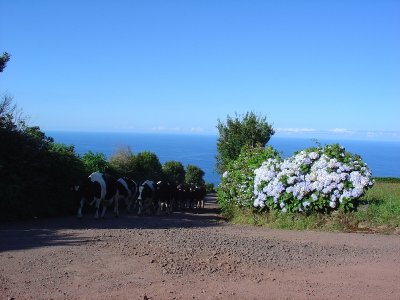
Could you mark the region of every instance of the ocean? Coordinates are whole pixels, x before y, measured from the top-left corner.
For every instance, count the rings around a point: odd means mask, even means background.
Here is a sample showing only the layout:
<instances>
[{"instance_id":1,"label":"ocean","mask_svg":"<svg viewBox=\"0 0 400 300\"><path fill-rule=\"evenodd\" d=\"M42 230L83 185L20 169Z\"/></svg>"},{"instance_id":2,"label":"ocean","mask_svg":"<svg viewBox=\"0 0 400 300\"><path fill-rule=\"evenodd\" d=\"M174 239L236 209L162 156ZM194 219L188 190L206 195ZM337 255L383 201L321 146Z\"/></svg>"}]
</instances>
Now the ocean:
<instances>
[{"instance_id":1,"label":"ocean","mask_svg":"<svg viewBox=\"0 0 400 300\"><path fill-rule=\"evenodd\" d=\"M191 164L199 167L205 172L204 181L217 185L220 181L219 176L215 171L215 161L217 136L207 135L191 135L123 133L68 132L54 131L47 131L47 135L54 138L56 142L74 146L77 153L81 156L88 151L103 153L108 158L119 149L123 147L129 147L135 153L146 151L155 153L162 164L170 160L180 161L184 166ZM374 177L400 177L400 142L375 141L321 139L317 141L322 145L333 143L338 143L345 147L347 151L360 155L370 168ZM268 144L272 146L281 153L283 157L291 156L296 151L317 145L314 140L303 138L279 137L273 136Z\"/></svg>"}]
</instances>

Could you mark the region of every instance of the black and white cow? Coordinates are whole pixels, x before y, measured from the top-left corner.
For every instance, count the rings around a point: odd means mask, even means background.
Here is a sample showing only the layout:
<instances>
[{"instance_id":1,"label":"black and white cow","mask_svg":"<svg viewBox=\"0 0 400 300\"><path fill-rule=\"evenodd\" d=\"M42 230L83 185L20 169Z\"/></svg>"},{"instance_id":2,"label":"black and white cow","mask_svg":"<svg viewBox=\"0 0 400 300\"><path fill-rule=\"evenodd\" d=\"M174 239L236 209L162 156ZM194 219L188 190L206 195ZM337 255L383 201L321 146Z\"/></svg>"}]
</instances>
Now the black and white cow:
<instances>
[{"instance_id":1,"label":"black and white cow","mask_svg":"<svg viewBox=\"0 0 400 300\"><path fill-rule=\"evenodd\" d=\"M187 186L186 192L186 196L187 208L190 210L195 207L194 206L196 201L196 186L193 184L191 184Z\"/></svg>"},{"instance_id":2,"label":"black and white cow","mask_svg":"<svg viewBox=\"0 0 400 300\"><path fill-rule=\"evenodd\" d=\"M103 219L108 205L109 207L114 201L114 213L117 218L118 214L118 196L119 198L117 180L113 177L107 174L103 174L99 172L94 172L78 186L74 187L76 195L80 200L80 206L78 210L78 218L82 218L82 211L83 205L87 202L91 205L95 204L96 210L94 218L99 218L99 210L100 204L103 204L103 210L101 216Z\"/></svg>"},{"instance_id":3,"label":"black and white cow","mask_svg":"<svg viewBox=\"0 0 400 300\"><path fill-rule=\"evenodd\" d=\"M126 177L122 177L117 180L119 195L119 199L125 202L125 205L127 206L127 210L129 213L132 205L133 204L135 208L137 192L137 186L136 182L131 179Z\"/></svg>"},{"instance_id":4,"label":"black and white cow","mask_svg":"<svg viewBox=\"0 0 400 300\"><path fill-rule=\"evenodd\" d=\"M161 211L165 211L168 214L172 212L172 206L174 197L173 192L173 187L171 183L166 181L160 181L158 182L157 183L157 195L156 193L157 199L157 211L158 215Z\"/></svg>"},{"instance_id":5,"label":"black and white cow","mask_svg":"<svg viewBox=\"0 0 400 300\"><path fill-rule=\"evenodd\" d=\"M184 184L178 184L175 188L174 190L176 207L179 210L184 210L185 208L186 190Z\"/></svg>"},{"instance_id":6,"label":"black and white cow","mask_svg":"<svg viewBox=\"0 0 400 300\"><path fill-rule=\"evenodd\" d=\"M204 198L206 194L206 190L204 186L199 186L192 184L180 184L175 187L176 200L178 204L178 209L187 209L191 210L194 208L198 209L204 208Z\"/></svg>"},{"instance_id":7,"label":"black and white cow","mask_svg":"<svg viewBox=\"0 0 400 300\"><path fill-rule=\"evenodd\" d=\"M138 215L141 215L144 210L145 213L149 211L153 214L157 209L157 195L156 197L157 190L157 186L154 182L150 180L147 180L141 184L139 187L138 192Z\"/></svg>"},{"instance_id":8,"label":"black and white cow","mask_svg":"<svg viewBox=\"0 0 400 300\"><path fill-rule=\"evenodd\" d=\"M206 195L206 188L203 186L196 186L194 190L194 198L196 202L196 209L199 210L203 208L204 208L204 199Z\"/></svg>"}]
</instances>

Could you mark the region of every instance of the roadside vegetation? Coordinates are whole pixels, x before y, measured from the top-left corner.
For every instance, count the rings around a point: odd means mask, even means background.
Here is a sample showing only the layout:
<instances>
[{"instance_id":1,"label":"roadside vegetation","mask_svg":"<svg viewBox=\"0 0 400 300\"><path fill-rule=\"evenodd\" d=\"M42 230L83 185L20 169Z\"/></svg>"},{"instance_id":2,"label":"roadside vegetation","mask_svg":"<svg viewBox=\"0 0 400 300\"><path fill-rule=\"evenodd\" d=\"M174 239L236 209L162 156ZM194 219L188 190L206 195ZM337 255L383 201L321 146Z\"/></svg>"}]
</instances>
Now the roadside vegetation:
<instances>
[{"instance_id":1,"label":"roadside vegetation","mask_svg":"<svg viewBox=\"0 0 400 300\"><path fill-rule=\"evenodd\" d=\"M205 171L194 165L183 166L180 162L171 161L161 164L156 154L148 151L134 153L129 149L118 149L108 160L103 153L89 151L81 156L77 154L73 145L66 145L57 143L40 130L39 126L29 126L10 96L5 95L0 101L0 220L11 220L75 214L78 206L73 197L72 187L78 184L91 173L97 171L105 172L118 177L127 176L140 183L148 179L156 181L163 180L170 180L177 185L181 183L199 185L205 185L208 191L215 189L212 184L205 184L203 177Z\"/></svg>"},{"instance_id":2,"label":"roadside vegetation","mask_svg":"<svg viewBox=\"0 0 400 300\"><path fill-rule=\"evenodd\" d=\"M270 147L265 147L270 137L266 137L264 143L247 141L239 146L236 139L235 148L241 146L241 153L231 160L225 153L233 153L226 149L219 153L219 157L224 157L224 172L221 177L221 183L218 188L218 203L225 218L233 223L246 224L284 229L365 232L380 232L384 233L399 232L400 226L400 178L372 178L372 174L359 155L348 152L338 144L322 146L318 144L314 147L297 152L291 157L282 159L277 151ZM244 117L232 127L228 126L219 134L223 137L229 137L228 131L240 132L242 127L249 131L248 121ZM264 118L258 118L258 122L266 122ZM253 123L251 126L262 127ZM251 140L251 135L246 136ZM227 140L226 145L231 144Z\"/></svg>"},{"instance_id":3,"label":"roadside vegetation","mask_svg":"<svg viewBox=\"0 0 400 300\"><path fill-rule=\"evenodd\" d=\"M387 182L385 178L375 178L375 184L360 200L360 204L356 210L348 212L340 210L327 214L316 213L308 214L293 213L269 212L260 212L254 209L246 208L233 207L229 210L224 210L224 215L226 219L235 224L248 224L252 225L278 229L305 230L339 231L350 232L361 232L400 233L400 180Z\"/></svg>"},{"instance_id":4,"label":"roadside vegetation","mask_svg":"<svg viewBox=\"0 0 400 300\"><path fill-rule=\"evenodd\" d=\"M205 184L203 177L205 172L196 166L188 165L185 169L180 162L172 161L161 164L156 154L146 151L134 154L130 148L118 149L109 160L103 153L89 151L80 157L76 152L74 146L57 143L37 126L28 125L21 109L16 106L11 96L3 95L0 100L0 221L75 214L78 206L73 197L73 186L78 184L91 173L97 171L109 173L117 177L127 176L140 183L148 179L156 181L161 180L171 180L175 183L205 185L208 191L215 189L212 184ZM0 57L0 74L4 71L11 56L5 51Z\"/></svg>"}]
</instances>

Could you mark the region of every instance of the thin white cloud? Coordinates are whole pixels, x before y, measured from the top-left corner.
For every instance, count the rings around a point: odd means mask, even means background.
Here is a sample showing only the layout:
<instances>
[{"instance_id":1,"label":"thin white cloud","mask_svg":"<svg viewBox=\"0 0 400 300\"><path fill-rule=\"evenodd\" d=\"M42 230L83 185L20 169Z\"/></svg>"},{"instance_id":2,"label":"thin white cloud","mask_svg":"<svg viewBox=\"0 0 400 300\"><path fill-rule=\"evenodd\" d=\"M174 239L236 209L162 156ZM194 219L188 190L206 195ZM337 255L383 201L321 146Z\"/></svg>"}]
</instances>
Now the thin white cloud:
<instances>
[{"instance_id":1,"label":"thin white cloud","mask_svg":"<svg viewBox=\"0 0 400 300\"><path fill-rule=\"evenodd\" d=\"M327 131L330 131L328 132L339 133L354 133L354 131L352 130L350 130L346 128L334 128Z\"/></svg>"},{"instance_id":2,"label":"thin white cloud","mask_svg":"<svg viewBox=\"0 0 400 300\"><path fill-rule=\"evenodd\" d=\"M329 132L341 134L352 134L355 132L350 130L349 130L345 128L336 128L328 130Z\"/></svg>"},{"instance_id":3,"label":"thin white cloud","mask_svg":"<svg viewBox=\"0 0 400 300\"><path fill-rule=\"evenodd\" d=\"M400 136L400 131L369 131L365 134L369 137L388 137L399 138Z\"/></svg>"},{"instance_id":4,"label":"thin white cloud","mask_svg":"<svg viewBox=\"0 0 400 300\"><path fill-rule=\"evenodd\" d=\"M314 132L317 130L313 128L277 128L276 130L277 132L288 133L303 133Z\"/></svg>"},{"instance_id":5,"label":"thin white cloud","mask_svg":"<svg viewBox=\"0 0 400 300\"><path fill-rule=\"evenodd\" d=\"M155 126L151 128L152 131L167 132L174 132L181 131L181 128L179 127L168 127L160 125L161 126Z\"/></svg>"},{"instance_id":6,"label":"thin white cloud","mask_svg":"<svg viewBox=\"0 0 400 300\"><path fill-rule=\"evenodd\" d=\"M151 131L155 132L172 133L204 133L207 131L202 127L192 127L188 128L174 127L170 127L162 125L158 125L160 126L155 126L151 128Z\"/></svg>"},{"instance_id":7,"label":"thin white cloud","mask_svg":"<svg viewBox=\"0 0 400 300\"><path fill-rule=\"evenodd\" d=\"M379 140L396 141L400 141L400 131L396 130L356 130L342 127L338 127L329 129L319 129L304 127L281 127L275 129L277 136L297 136L315 138L329 138L358 139Z\"/></svg>"},{"instance_id":8,"label":"thin white cloud","mask_svg":"<svg viewBox=\"0 0 400 300\"><path fill-rule=\"evenodd\" d=\"M189 130L192 132L201 133L199 132L204 132L205 131L204 128L200 127L193 127Z\"/></svg>"}]
</instances>

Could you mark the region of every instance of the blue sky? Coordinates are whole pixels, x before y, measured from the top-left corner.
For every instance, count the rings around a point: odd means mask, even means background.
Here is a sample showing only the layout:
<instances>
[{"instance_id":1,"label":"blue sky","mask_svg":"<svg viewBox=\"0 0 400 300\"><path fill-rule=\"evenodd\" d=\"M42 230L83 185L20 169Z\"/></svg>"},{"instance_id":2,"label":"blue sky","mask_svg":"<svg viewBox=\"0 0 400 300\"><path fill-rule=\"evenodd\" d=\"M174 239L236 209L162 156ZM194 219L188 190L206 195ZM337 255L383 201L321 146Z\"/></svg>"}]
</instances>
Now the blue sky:
<instances>
[{"instance_id":1,"label":"blue sky","mask_svg":"<svg viewBox=\"0 0 400 300\"><path fill-rule=\"evenodd\" d=\"M47 130L145 132L216 134L217 119L225 120L227 115L252 111L265 115L281 137L286 135L315 137L328 136L400 140L400 1L311 1L102 1L0 0L0 52L8 51L13 56L4 72L0 74L0 93L8 93L29 118L31 124Z\"/></svg>"}]
</instances>

